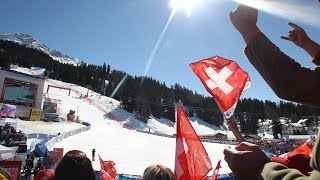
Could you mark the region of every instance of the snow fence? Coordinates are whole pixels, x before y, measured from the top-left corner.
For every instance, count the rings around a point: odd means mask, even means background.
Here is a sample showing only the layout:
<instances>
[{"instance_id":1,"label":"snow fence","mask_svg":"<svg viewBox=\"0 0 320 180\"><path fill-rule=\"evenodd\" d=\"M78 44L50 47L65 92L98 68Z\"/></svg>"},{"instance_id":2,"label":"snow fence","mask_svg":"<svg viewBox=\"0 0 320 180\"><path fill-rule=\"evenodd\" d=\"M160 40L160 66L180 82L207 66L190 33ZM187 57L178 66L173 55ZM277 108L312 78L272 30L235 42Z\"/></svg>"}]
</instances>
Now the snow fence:
<instances>
[{"instance_id":1,"label":"snow fence","mask_svg":"<svg viewBox=\"0 0 320 180\"><path fill-rule=\"evenodd\" d=\"M63 140L71 136L87 131L91 128L91 124L87 122L82 122L82 124L86 127L83 127L66 132L60 135L54 136L47 135L50 136L44 139L44 140L37 144L36 145L34 151L40 156L44 156L48 151L50 149L54 146L54 144Z\"/></svg>"},{"instance_id":2,"label":"snow fence","mask_svg":"<svg viewBox=\"0 0 320 180\"><path fill-rule=\"evenodd\" d=\"M75 129L54 137L45 144L46 145L47 149L51 149L55 143L59 142L71 136L87 131L91 128L91 124L87 122L82 122L82 124L86 127L78 128L80 129Z\"/></svg>"}]
</instances>

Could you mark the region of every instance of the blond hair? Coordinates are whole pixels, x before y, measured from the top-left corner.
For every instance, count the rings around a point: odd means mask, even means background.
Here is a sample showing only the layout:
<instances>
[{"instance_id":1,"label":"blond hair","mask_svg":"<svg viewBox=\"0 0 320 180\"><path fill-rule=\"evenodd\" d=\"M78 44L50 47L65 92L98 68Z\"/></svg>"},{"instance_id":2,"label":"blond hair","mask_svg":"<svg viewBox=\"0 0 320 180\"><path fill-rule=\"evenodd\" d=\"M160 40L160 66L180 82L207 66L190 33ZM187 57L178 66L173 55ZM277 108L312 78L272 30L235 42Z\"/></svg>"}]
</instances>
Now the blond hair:
<instances>
[{"instance_id":1,"label":"blond hair","mask_svg":"<svg viewBox=\"0 0 320 180\"><path fill-rule=\"evenodd\" d=\"M158 164L153 164L155 165L151 165L145 169L143 175L142 180L174 180L174 175L172 171L172 170L165 166Z\"/></svg>"}]
</instances>

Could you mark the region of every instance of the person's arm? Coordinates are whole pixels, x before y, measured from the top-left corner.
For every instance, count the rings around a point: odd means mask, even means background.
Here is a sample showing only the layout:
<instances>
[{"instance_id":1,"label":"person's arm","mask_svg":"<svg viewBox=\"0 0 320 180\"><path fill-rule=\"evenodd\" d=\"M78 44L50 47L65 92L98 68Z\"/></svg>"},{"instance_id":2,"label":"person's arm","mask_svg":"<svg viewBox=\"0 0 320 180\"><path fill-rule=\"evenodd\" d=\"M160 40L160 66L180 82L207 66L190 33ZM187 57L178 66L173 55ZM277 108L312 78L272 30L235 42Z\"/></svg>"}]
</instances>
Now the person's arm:
<instances>
[{"instance_id":1,"label":"person's arm","mask_svg":"<svg viewBox=\"0 0 320 180\"><path fill-rule=\"evenodd\" d=\"M273 162L269 162L264 165L262 170L261 175L263 179L271 179L269 180L276 179L288 179L292 180L294 179L298 179L302 180L303 179L316 180L320 179L320 172L315 170L311 172L309 176L307 176L303 175L300 171L295 169L291 169L281 164Z\"/></svg>"},{"instance_id":2,"label":"person's arm","mask_svg":"<svg viewBox=\"0 0 320 180\"><path fill-rule=\"evenodd\" d=\"M305 46L303 49L314 59L312 60L314 64L319 65L320 65L320 45L314 41L313 40L309 40L311 41L307 44Z\"/></svg>"},{"instance_id":3,"label":"person's arm","mask_svg":"<svg viewBox=\"0 0 320 180\"><path fill-rule=\"evenodd\" d=\"M318 171L319 175L319 180L320 178L320 130L318 133L317 140L313 148L312 154L311 157L311 162L310 164L312 168Z\"/></svg>"},{"instance_id":4,"label":"person's arm","mask_svg":"<svg viewBox=\"0 0 320 180\"><path fill-rule=\"evenodd\" d=\"M231 21L237 30L239 31L247 45L245 52L250 62L269 85L276 94L280 98L300 103L317 106L320 106L320 94L318 91L320 88L320 68L316 68L314 71L303 67L285 54L262 33L256 25L257 21L257 10L244 5L239 5L237 9L230 14Z\"/></svg>"},{"instance_id":5,"label":"person's arm","mask_svg":"<svg viewBox=\"0 0 320 180\"><path fill-rule=\"evenodd\" d=\"M283 178L289 179L293 179L298 178L305 177L301 172L295 169L290 169L284 165L280 164L281 163L270 162L266 164L265 164L262 170L261 174L264 178L265 179L285 179Z\"/></svg>"},{"instance_id":6,"label":"person's arm","mask_svg":"<svg viewBox=\"0 0 320 180\"><path fill-rule=\"evenodd\" d=\"M303 67L285 54L267 38L264 34L260 33L258 28L256 25L258 12L257 10L241 4L236 10L230 13L230 18L233 25L241 34L247 45L245 52L248 58L251 63L265 80L277 95L281 98L297 102L311 105L320 106L320 95L319 91L320 87L320 69L311 70ZM266 179L282 179L281 177L288 179L320 179L320 157L319 139L318 139L316 148L313 149L313 153L311 161L311 166L314 170L308 178L304 176L296 170L288 168L278 163L265 162L262 166L261 175ZM233 158L227 158L231 155L240 155L240 159L245 157L244 154L237 153L225 153L225 158L233 172L237 172L241 170L241 162L233 161ZM249 170L243 170L245 174ZM258 162L256 161L252 160L252 162ZM226 149L225 152L229 152Z\"/></svg>"},{"instance_id":7,"label":"person's arm","mask_svg":"<svg viewBox=\"0 0 320 180\"><path fill-rule=\"evenodd\" d=\"M312 70L307 68L301 67L301 65L282 52L281 52L279 48L270 41L265 35L261 33L246 46L245 53L251 63L268 84L277 95L280 98L300 103L308 104L309 105L320 106L320 94L318 91L320 88L320 70L319 68Z\"/></svg>"},{"instance_id":8,"label":"person's arm","mask_svg":"<svg viewBox=\"0 0 320 180\"><path fill-rule=\"evenodd\" d=\"M237 146L233 149L227 148L224 149L225 160L237 179L266 179L271 180L282 179L295 180L293 179L305 180L309 179L310 180L316 180L320 179L320 172L315 170L311 172L309 176L305 176L299 170L289 168L279 163L271 162L269 158L265 154L258 146L247 142L242 142Z\"/></svg>"}]
</instances>

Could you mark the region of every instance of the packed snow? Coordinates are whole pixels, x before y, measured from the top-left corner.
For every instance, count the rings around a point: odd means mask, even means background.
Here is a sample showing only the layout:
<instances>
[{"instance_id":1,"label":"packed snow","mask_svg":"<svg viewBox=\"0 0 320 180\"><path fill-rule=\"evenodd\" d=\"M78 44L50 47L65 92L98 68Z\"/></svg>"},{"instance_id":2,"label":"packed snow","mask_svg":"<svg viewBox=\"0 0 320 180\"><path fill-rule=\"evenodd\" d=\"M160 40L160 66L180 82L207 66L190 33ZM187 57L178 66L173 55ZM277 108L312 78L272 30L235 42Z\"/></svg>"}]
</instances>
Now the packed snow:
<instances>
[{"instance_id":1,"label":"packed snow","mask_svg":"<svg viewBox=\"0 0 320 180\"><path fill-rule=\"evenodd\" d=\"M77 123L70 122L66 121L62 121L58 123L54 122L49 122L37 121L33 122L20 120L19 119L15 119L11 121L17 122L17 129L27 134L37 133L44 134L53 135L57 135L58 133L62 133L60 134L67 132L71 130L77 129L83 127L84 127L84 125Z\"/></svg>"},{"instance_id":2,"label":"packed snow","mask_svg":"<svg viewBox=\"0 0 320 180\"><path fill-rule=\"evenodd\" d=\"M91 124L91 129L87 131L71 136L55 144L52 148L64 148L64 153L74 149L83 151L91 159L92 149L96 149L96 159L92 163L95 170L100 170L100 165L98 159L99 154L103 160L111 160L117 163L115 167L118 173L137 175L141 175L146 167L152 164L159 163L167 166L173 170L174 169L175 149L176 138L166 137L139 132L144 131L159 134L171 135L175 133L175 123L163 118L158 119L151 116L147 124L135 119L134 114L127 112L119 107L121 102L99 94L80 86L55 80L47 79L45 83L45 97L58 102L58 111L61 116L66 117L66 115L71 109L76 111L76 116L78 116L80 121L84 121ZM56 122L33 122L29 121L15 120L17 123L17 129L29 133L40 133L54 135L58 133L63 133L75 129L83 127L81 124L66 121ZM230 170L223 158L223 149L231 145L214 143L203 143L214 167L221 158L221 168L219 174L229 173ZM218 132L227 133L222 129L207 123L193 116L190 121L197 133L204 134L214 134ZM68 90L56 88L52 88L46 93L48 85L52 85L72 89L70 96ZM36 139L28 139L28 141L36 141ZM83 96L87 94L90 95L86 98ZM33 142L28 142L29 146ZM211 171L208 175L212 175Z\"/></svg>"}]
</instances>

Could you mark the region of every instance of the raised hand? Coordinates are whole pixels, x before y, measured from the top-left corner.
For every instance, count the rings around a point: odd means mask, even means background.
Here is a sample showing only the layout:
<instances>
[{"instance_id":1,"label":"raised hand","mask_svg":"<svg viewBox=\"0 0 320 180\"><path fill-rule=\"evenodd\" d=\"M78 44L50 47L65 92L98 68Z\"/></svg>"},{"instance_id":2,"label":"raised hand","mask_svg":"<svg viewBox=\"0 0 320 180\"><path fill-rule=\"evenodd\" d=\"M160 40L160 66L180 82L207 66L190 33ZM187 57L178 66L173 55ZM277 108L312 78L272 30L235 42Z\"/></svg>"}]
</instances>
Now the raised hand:
<instances>
[{"instance_id":1,"label":"raised hand","mask_svg":"<svg viewBox=\"0 0 320 180\"><path fill-rule=\"evenodd\" d=\"M267 163L271 161L263 151L256 145L250 143L244 142L242 142L242 143L235 147L235 149L225 148L224 150L225 160L228 164L229 167L235 175L236 179L239 180L246 179L244 180L251 179L259 179L260 174L259 169L265 165Z\"/></svg>"},{"instance_id":2,"label":"raised hand","mask_svg":"<svg viewBox=\"0 0 320 180\"><path fill-rule=\"evenodd\" d=\"M288 36L281 36L282 39L287 40L292 42L303 49L313 58L319 57L320 51L320 45L315 42L311 39L310 39L304 30L304 29L297 25L291 22L287 23L292 27L293 27L293 30L290 30L288 34ZM320 62L313 62L317 64Z\"/></svg>"},{"instance_id":3,"label":"raised hand","mask_svg":"<svg viewBox=\"0 0 320 180\"><path fill-rule=\"evenodd\" d=\"M243 38L246 43L247 45L257 33L257 32L261 32L260 31L256 24L257 23L258 13L257 9L252 8L248 6L240 4L234 11L230 12L230 19L234 27L239 31Z\"/></svg>"},{"instance_id":4,"label":"raised hand","mask_svg":"<svg viewBox=\"0 0 320 180\"><path fill-rule=\"evenodd\" d=\"M304 49L307 47L311 40L308 36L304 30L304 29L297 25L291 22L290 22L287 24L294 28L293 29L289 31L287 36L281 36L282 39L291 41L292 42L298 46Z\"/></svg>"}]
</instances>

